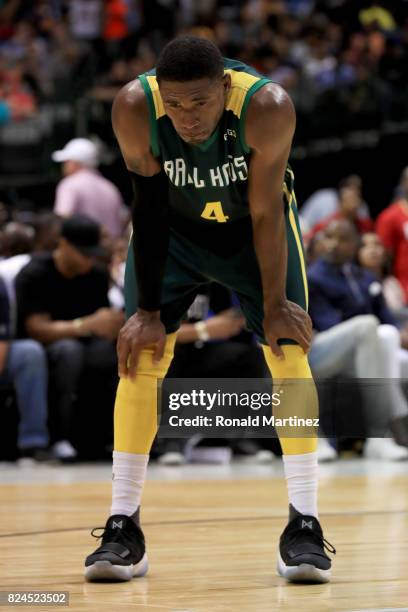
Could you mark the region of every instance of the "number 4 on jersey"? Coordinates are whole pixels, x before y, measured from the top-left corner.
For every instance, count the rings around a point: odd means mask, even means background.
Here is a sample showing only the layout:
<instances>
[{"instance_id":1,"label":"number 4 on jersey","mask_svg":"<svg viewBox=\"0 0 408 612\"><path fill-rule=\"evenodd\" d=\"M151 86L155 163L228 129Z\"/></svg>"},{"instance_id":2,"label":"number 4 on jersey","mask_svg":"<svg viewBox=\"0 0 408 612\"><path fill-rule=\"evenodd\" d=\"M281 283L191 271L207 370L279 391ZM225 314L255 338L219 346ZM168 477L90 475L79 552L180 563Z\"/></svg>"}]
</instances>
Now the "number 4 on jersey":
<instances>
[{"instance_id":1,"label":"number 4 on jersey","mask_svg":"<svg viewBox=\"0 0 408 612\"><path fill-rule=\"evenodd\" d=\"M207 202L203 211L201 217L207 220L214 221L221 223L226 223L230 216L225 215L222 208L222 204L219 200L218 202Z\"/></svg>"}]
</instances>

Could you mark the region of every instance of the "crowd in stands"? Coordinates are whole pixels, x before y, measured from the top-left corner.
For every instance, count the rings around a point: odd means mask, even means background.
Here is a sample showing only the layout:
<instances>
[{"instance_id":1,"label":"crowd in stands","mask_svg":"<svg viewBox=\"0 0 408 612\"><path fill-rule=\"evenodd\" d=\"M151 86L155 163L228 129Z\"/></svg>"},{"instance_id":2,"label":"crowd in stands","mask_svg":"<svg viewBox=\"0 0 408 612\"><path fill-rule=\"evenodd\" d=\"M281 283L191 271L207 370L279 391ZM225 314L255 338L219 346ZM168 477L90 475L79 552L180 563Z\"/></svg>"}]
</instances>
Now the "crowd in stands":
<instances>
[{"instance_id":1,"label":"crowd in stands","mask_svg":"<svg viewBox=\"0 0 408 612\"><path fill-rule=\"evenodd\" d=\"M304 130L307 135L341 134L345 129L379 128L384 120L406 120L408 116L408 95L405 86L408 68L408 3L398 0L243 0L211 0L207 2L188 0L51 0L2 0L0 6L0 124L23 119L35 115L42 104L56 102L75 103L80 96L88 96L93 99L111 101L119 86L153 66L159 50L168 39L181 32L190 32L212 38L226 55L246 62L286 88L294 100L299 117L298 139Z\"/></svg>"}]
</instances>

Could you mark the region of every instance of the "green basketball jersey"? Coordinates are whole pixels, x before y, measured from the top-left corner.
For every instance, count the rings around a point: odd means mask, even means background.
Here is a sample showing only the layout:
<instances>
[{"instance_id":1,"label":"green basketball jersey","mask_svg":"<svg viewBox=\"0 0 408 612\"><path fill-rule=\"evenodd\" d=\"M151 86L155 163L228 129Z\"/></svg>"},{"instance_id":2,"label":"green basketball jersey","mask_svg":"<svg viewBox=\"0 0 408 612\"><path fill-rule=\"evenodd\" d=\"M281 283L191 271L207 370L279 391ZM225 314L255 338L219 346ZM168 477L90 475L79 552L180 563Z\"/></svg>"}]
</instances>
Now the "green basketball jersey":
<instances>
[{"instance_id":1,"label":"green basketball jersey","mask_svg":"<svg viewBox=\"0 0 408 612\"><path fill-rule=\"evenodd\" d=\"M231 86L221 118L215 130L208 140L198 145L186 144L177 133L170 119L165 112L154 70L138 76L147 97L149 107L151 148L153 155L159 159L169 179L169 194L173 227L186 236L204 245L209 242L208 248L215 248L215 243L237 237L245 239L249 234L250 222L248 202L248 169L251 152L245 141L245 115L251 96L270 80L261 76L253 69L237 61L224 59L224 71L231 75Z\"/></svg>"}]
</instances>

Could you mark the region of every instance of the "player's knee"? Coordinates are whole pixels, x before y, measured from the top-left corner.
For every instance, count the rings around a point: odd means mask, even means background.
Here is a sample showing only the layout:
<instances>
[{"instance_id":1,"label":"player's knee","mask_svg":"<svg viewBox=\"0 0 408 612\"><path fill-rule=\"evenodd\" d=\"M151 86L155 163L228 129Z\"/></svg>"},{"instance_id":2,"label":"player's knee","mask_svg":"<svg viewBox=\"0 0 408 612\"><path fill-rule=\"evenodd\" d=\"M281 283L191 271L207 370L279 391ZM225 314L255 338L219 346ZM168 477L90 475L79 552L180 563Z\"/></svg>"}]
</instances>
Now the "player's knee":
<instances>
[{"instance_id":1,"label":"player's knee","mask_svg":"<svg viewBox=\"0 0 408 612\"><path fill-rule=\"evenodd\" d=\"M152 377L161 378L165 376L170 366L173 357L173 353L165 352L162 358L157 364L153 362L154 350L145 349L141 351L137 368L137 375L143 375Z\"/></svg>"},{"instance_id":2,"label":"player's knee","mask_svg":"<svg viewBox=\"0 0 408 612\"><path fill-rule=\"evenodd\" d=\"M158 378L163 378L166 374L170 366L174 353L174 349L176 338L176 332L167 336L165 348L163 356L158 363L153 362L154 352L154 347L147 347L142 350L139 356L139 360L137 368L137 374Z\"/></svg>"},{"instance_id":3,"label":"player's knee","mask_svg":"<svg viewBox=\"0 0 408 612\"><path fill-rule=\"evenodd\" d=\"M273 378L277 379L281 378L300 379L307 379L312 378L312 376L307 356L299 345L285 345L281 347L284 354L284 360L274 355L269 347L263 347L266 361Z\"/></svg>"}]
</instances>

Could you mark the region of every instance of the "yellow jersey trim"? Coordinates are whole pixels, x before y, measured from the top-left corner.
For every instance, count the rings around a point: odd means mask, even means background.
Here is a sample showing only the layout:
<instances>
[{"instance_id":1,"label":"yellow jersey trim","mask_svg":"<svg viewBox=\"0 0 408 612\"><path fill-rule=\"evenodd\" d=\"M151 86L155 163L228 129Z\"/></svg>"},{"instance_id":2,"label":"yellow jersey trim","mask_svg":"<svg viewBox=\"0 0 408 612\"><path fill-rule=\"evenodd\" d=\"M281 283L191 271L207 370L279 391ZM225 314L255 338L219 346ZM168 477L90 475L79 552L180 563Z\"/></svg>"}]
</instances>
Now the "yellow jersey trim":
<instances>
[{"instance_id":1,"label":"yellow jersey trim","mask_svg":"<svg viewBox=\"0 0 408 612\"><path fill-rule=\"evenodd\" d=\"M155 111L156 119L158 119L166 114L165 111L161 95L159 89L156 76L147 76L146 79L149 85L152 94Z\"/></svg>"},{"instance_id":2,"label":"yellow jersey trim","mask_svg":"<svg viewBox=\"0 0 408 612\"><path fill-rule=\"evenodd\" d=\"M243 106L248 92L255 83L262 78L243 72L236 71L232 69L226 69L223 74L230 74L231 78L231 88L226 102L225 109L231 111L239 118L240 118Z\"/></svg>"}]
</instances>

